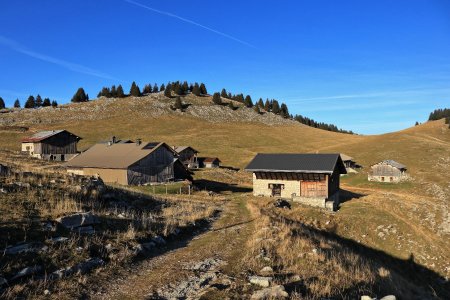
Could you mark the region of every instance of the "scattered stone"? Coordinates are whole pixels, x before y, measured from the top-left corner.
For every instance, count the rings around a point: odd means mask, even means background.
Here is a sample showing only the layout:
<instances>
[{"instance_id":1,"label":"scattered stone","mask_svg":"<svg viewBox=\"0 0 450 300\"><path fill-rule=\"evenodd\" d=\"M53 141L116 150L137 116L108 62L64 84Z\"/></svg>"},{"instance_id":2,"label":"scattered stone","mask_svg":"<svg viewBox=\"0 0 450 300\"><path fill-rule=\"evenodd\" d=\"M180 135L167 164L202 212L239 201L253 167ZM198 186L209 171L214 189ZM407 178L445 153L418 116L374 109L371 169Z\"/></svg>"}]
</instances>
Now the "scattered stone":
<instances>
[{"instance_id":1,"label":"scattered stone","mask_svg":"<svg viewBox=\"0 0 450 300\"><path fill-rule=\"evenodd\" d=\"M91 258L87 260L72 267L65 268L58 270L54 272L49 275L49 279L52 280L60 279L74 274L85 274L96 268L103 266L106 263L100 258Z\"/></svg>"},{"instance_id":2,"label":"scattered stone","mask_svg":"<svg viewBox=\"0 0 450 300\"><path fill-rule=\"evenodd\" d=\"M32 267L27 267L18 272L12 279L13 281L21 278L33 275L41 271L43 267L39 266L34 266Z\"/></svg>"},{"instance_id":3,"label":"scattered stone","mask_svg":"<svg viewBox=\"0 0 450 300\"><path fill-rule=\"evenodd\" d=\"M163 238L159 236L154 236L156 237L152 238L152 240L155 244L160 245L165 245L166 243L166 242Z\"/></svg>"},{"instance_id":4,"label":"scattered stone","mask_svg":"<svg viewBox=\"0 0 450 300\"><path fill-rule=\"evenodd\" d=\"M287 200L279 199L275 201L274 206L278 208L284 208L291 209L291 205Z\"/></svg>"},{"instance_id":5,"label":"scattered stone","mask_svg":"<svg viewBox=\"0 0 450 300\"><path fill-rule=\"evenodd\" d=\"M32 252L36 252L40 251L43 247L43 243L22 243L14 246L8 247L4 250L4 253L8 255L14 255L22 253Z\"/></svg>"},{"instance_id":6,"label":"scattered stone","mask_svg":"<svg viewBox=\"0 0 450 300\"><path fill-rule=\"evenodd\" d=\"M382 238L386 235L382 232L379 232L378 235L378 237Z\"/></svg>"},{"instance_id":7,"label":"scattered stone","mask_svg":"<svg viewBox=\"0 0 450 300\"><path fill-rule=\"evenodd\" d=\"M270 284L272 280L272 277L256 276L250 276L249 279L250 283L263 287L269 287Z\"/></svg>"},{"instance_id":8,"label":"scattered stone","mask_svg":"<svg viewBox=\"0 0 450 300\"><path fill-rule=\"evenodd\" d=\"M289 295L285 290L284 286L280 285L277 285L272 287L263 289L255 292L251 297L251 299L255 300L276 299L283 299L288 297Z\"/></svg>"},{"instance_id":9,"label":"scattered stone","mask_svg":"<svg viewBox=\"0 0 450 300\"><path fill-rule=\"evenodd\" d=\"M61 243L65 242L69 240L69 238L65 237L53 237L55 238L51 238L49 241L52 243Z\"/></svg>"},{"instance_id":10,"label":"scattered stone","mask_svg":"<svg viewBox=\"0 0 450 300\"><path fill-rule=\"evenodd\" d=\"M47 289L45 290L44 291L44 295L50 295L50 291Z\"/></svg>"},{"instance_id":11,"label":"scattered stone","mask_svg":"<svg viewBox=\"0 0 450 300\"><path fill-rule=\"evenodd\" d=\"M373 300L373 298L369 296L365 295L363 295L362 297L361 295L361 300Z\"/></svg>"},{"instance_id":12,"label":"scattered stone","mask_svg":"<svg viewBox=\"0 0 450 300\"><path fill-rule=\"evenodd\" d=\"M85 213L81 213L73 214L71 215L58 218L57 221L63 226L68 229L74 229L78 227L85 226L93 225L99 223L98 217L92 214L92 212L89 212Z\"/></svg>"},{"instance_id":13,"label":"scattered stone","mask_svg":"<svg viewBox=\"0 0 450 300\"><path fill-rule=\"evenodd\" d=\"M269 266L267 266L263 268L260 270L260 273L271 273L273 272L273 268Z\"/></svg>"},{"instance_id":14,"label":"scattered stone","mask_svg":"<svg viewBox=\"0 0 450 300\"><path fill-rule=\"evenodd\" d=\"M385 296L379 300L396 300L396 296L392 295L388 295L386 296Z\"/></svg>"}]
</instances>

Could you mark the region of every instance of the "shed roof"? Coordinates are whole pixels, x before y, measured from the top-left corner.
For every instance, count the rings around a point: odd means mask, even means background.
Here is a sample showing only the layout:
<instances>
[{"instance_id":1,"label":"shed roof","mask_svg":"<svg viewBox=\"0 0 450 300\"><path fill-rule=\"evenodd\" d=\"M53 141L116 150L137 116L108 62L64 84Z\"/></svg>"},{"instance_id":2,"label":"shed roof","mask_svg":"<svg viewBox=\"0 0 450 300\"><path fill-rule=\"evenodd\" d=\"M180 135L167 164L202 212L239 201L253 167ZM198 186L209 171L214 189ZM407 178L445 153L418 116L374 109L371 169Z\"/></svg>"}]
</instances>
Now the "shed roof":
<instances>
[{"instance_id":1,"label":"shed roof","mask_svg":"<svg viewBox=\"0 0 450 300\"><path fill-rule=\"evenodd\" d=\"M66 130L52 130L48 131L42 131L38 132L31 136L23 139L22 140L23 143L35 142L39 142L58 134L63 133L61 132L66 132L71 135L73 135L79 139L81 139L81 138L71 133Z\"/></svg>"},{"instance_id":2,"label":"shed roof","mask_svg":"<svg viewBox=\"0 0 450 300\"><path fill-rule=\"evenodd\" d=\"M191 149L196 153L200 153L197 150L190 146L173 146L173 149L178 153L180 153L185 150L190 148Z\"/></svg>"},{"instance_id":3,"label":"shed roof","mask_svg":"<svg viewBox=\"0 0 450 300\"><path fill-rule=\"evenodd\" d=\"M291 172L314 173L327 173L332 174L337 166L339 170L340 174L346 174L345 166L344 166L339 154L266 154L258 153L245 169L248 171L277 172Z\"/></svg>"},{"instance_id":4,"label":"shed roof","mask_svg":"<svg viewBox=\"0 0 450 300\"><path fill-rule=\"evenodd\" d=\"M204 159L203 157L203 162L206 163L211 163L217 160L219 162L221 162L219 158L215 157L205 157Z\"/></svg>"},{"instance_id":5,"label":"shed roof","mask_svg":"<svg viewBox=\"0 0 450 300\"><path fill-rule=\"evenodd\" d=\"M406 166L393 160L384 160L376 164L373 165L382 164L386 164L399 169L406 169Z\"/></svg>"},{"instance_id":6,"label":"shed roof","mask_svg":"<svg viewBox=\"0 0 450 300\"><path fill-rule=\"evenodd\" d=\"M133 143L118 143L109 145L107 144L96 144L81 154L75 157L65 164L65 166L70 167L106 168L117 169L125 169L147 156L157 149L162 146L173 152L173 150L166 144L162 142L156 143L143 143L139 144Z\"/></svg>"}]
</instances>

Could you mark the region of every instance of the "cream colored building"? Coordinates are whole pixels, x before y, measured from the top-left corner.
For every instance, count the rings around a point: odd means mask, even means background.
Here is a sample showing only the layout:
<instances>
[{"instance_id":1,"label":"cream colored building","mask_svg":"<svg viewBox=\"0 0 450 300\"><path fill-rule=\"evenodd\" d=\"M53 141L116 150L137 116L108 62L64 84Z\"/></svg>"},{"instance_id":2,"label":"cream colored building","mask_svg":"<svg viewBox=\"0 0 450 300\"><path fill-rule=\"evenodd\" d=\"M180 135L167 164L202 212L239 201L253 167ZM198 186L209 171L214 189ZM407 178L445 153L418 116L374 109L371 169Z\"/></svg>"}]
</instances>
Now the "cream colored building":
<instances>
[{"instance_id":1,"label":"cream colored building","mask_svg":"<svg viewBox=\"0 0 450 300\"><path fill-rule=\"evenodd\" d=\"M339 204L340 174L346 174L345 167L339 154L257 154L246 168L247 171L253 172L253 194L256 196L275 197L294 200L305 204L332 209L336 209Z\"/></svg>"}]
</instances>

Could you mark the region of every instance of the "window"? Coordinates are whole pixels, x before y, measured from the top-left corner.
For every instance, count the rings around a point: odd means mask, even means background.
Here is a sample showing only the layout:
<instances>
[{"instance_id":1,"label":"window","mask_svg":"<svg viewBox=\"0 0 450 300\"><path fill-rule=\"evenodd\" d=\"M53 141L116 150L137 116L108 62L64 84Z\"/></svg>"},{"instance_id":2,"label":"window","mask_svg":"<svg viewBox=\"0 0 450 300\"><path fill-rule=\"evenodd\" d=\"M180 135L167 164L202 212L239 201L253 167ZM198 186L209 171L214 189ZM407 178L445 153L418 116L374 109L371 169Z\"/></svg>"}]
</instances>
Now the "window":
<instances>
[{"instance_id":1,"label":"window","mask_svg":"<svg viewBox=\"0 0 450 300\"><path fill-rule=\"evenodd\" d=\"M381 177L381 181L384 182L385 181L385 177Z\"/></svg>"},{"instance_id":2,"label":"window","mask_svg":"<svg viewBox=\"0 0 450 300\"><path fill-rule=\"evenodd\" d=\"M390 182L393 182L393 177L390 177Z\"/></svg>"}]
</instances>

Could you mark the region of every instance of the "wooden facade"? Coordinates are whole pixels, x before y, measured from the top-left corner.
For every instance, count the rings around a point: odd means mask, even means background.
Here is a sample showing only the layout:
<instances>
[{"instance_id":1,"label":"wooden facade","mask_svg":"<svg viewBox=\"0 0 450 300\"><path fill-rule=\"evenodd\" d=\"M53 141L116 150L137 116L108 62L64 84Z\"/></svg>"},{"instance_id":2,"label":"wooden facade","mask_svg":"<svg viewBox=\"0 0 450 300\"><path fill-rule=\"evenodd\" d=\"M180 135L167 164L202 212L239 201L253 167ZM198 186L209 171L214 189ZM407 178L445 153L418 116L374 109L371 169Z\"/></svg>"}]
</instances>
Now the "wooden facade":
<instances>
[{"instance_id":1,"label":"wooden facade","mask_svg":"<svg viewBox=\"0 0 450 300\"><path fill-rule=\"evenodd\" d=\"M37 158L49 160L63 161L67 160L71 158L78 153L77 148L77 144L80 139L79 137L65 130L54 132L48 132L48 136L44 136L41 138L32 138L24 139L22 143L22 151L27 153L32 156Z\"/></svg>"},{"instance_id":2,"label":"wooden facade","mask_svg":"<svg viewBox=\"0 0 450 300\"><path fill-rule=\"evenodd\" d=\"M170 181L174 179L174 171L173 167L174 157L173 152L169 151L166 147L160 147L149 155L129 167L127 171L128 185L136 185L153 182L166 182Z\"/></svg>"},{"instance_id":3,"label":"wooden facade","mask_svg":"<svg viewBox=\"0 0 450 300\"><path fill-rule=\"evenodd\" d=\"M178 152L176 147L175 146L175 151L177 151L179 159L186 167L191 168L197 168L199 167L197 153L198 155L198 151L197 151L191 147L183 147L183 149Z\"/></svg>"}]
</instances>

